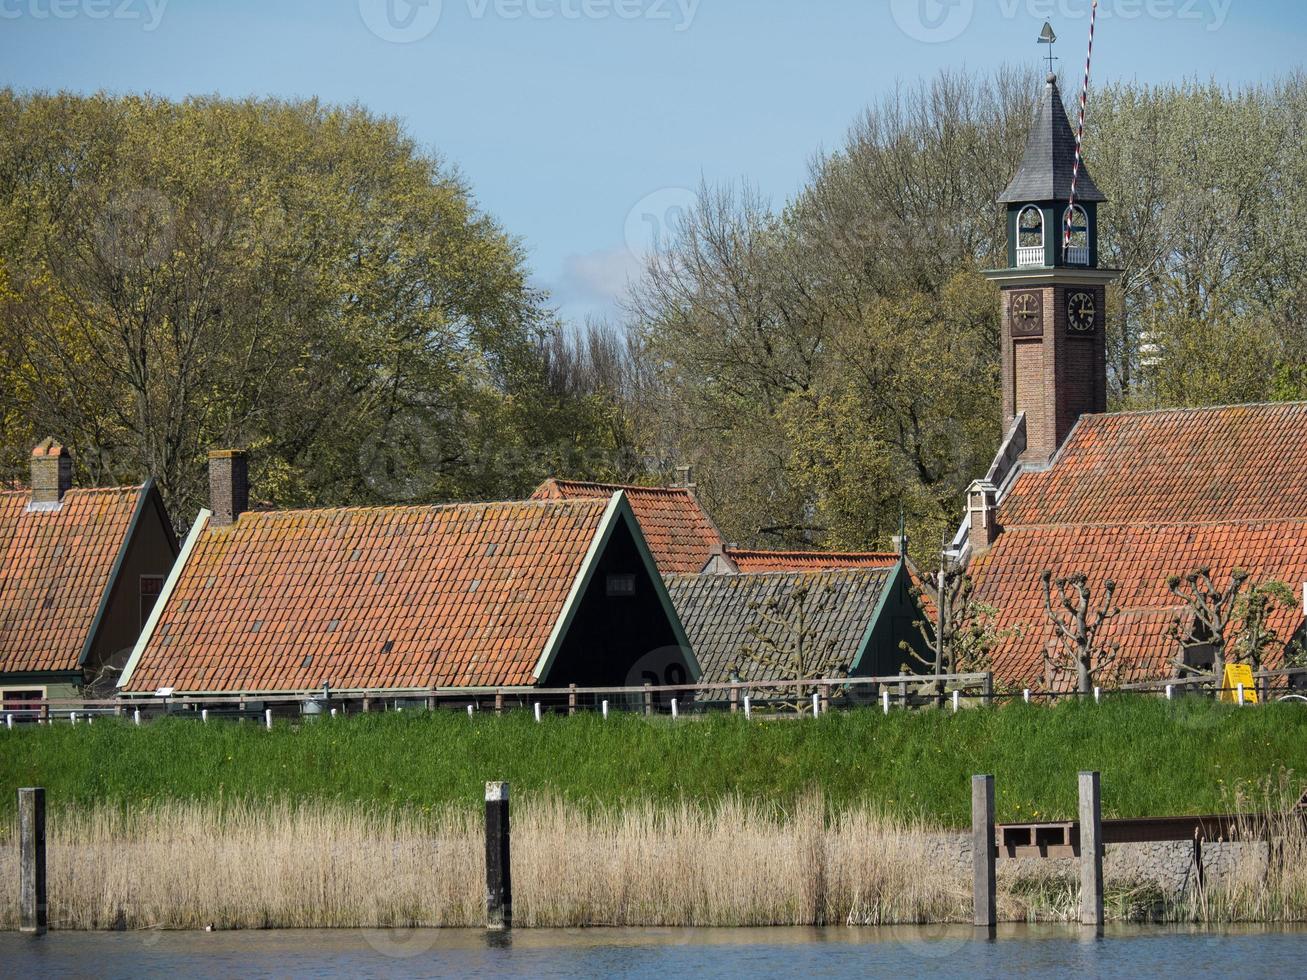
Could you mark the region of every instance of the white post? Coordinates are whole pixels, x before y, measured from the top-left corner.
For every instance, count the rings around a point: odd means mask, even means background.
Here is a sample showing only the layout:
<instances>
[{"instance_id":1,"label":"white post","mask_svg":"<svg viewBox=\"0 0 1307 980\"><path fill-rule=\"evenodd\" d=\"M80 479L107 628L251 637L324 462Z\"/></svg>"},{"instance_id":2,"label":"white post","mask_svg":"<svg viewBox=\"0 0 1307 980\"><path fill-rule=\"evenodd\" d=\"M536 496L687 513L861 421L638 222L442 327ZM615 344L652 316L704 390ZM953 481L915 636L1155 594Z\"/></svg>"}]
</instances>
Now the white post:
<instances>
[{"instance_id":1,"label":"white post","mask_svg":"<svg viewBox=\"0 0 1307 980\"><path fill-rule=\"evenodd\" d=\"M1025 703L1029 704L1031 700L1031 692L1028 688L1023 691L1023 698Z\"/></svg>"},{"instance_id":2,"label":"white post","mask_svg":"<svg viewBox=\"0 0 1307 980\"><path fill-rule=\"evenodd\" d=\"M1173 700L1173 693L1174 689L1172 685L1167 684L1165 689L1166 697L1167 701Z\"/></svg>"},{"instance_id":3,"label":"white post","mask_svg":"<svg viewBox=\"0 0 1307 980\"><path fill-rule=\"evenodd\" d=\"M952 709L955 714L959 711L960 705L960 691L954 690L952 697Z\"/></svg>"},{"instance_id":4,"label":"white post","mask_svg":"<svg viewBox=\"0 0 1307 980\"><path fill-rule=\"evenodd\" d=\"M14 725L14 718L12 714L6 714L6 727L9 729L13 729Z\"/></svg>"},{"instance_id":5,"label":"white post","mask_svg":"<svg viewBox=\"0 0 1307 980\"><path fill-rule=\"evenodd\" d=\"M141 714L139 708L134 708L133 715L135 725L139 726L141 723Z\"/></svg>"},{"instance_id":6,"label":"white post","mask_svg":"<svg viewBox=\"0 0 1307 980\"><path fill-rule=\"evenodd\" d=\"M338 709L333 706L330 710L330 716L334 718L337 716Z\"/></svg>"},{"instance_id":7,"label":"white post","mask_svg":"<svg viewBox=\"0 0 1307 980\"><path fill-rule=\"evenodd\" d=\"M207 724L209 714L208 709L202 709L201 714L201 718L203 723Z\"/></svg>"},{"instance_id":8,"label":"white post","mask_svg":"<svg viewBox=\"0 0 1307 980\"><path fill-rule=\"evenodd\" d=\"M747 694L744 698L744 711L746 719L747 720L751 718L751 698Z\"/></svg>"},{"instance_id":9,"label":"white post","mask_svg":"<svg viewBox=\"0 0 1307 980\"><path fill-rule=\"evenodd\" d=\"M1237 686L1237 701L1239 706L1244 706L1245 702L1244 684L1240 682Z\"/></svg>"},{"instance_id":10,"label":"white post","mask_svg":"<svg viewBox=\"0 0 1307 980\"><path fill-rule=\"evenodd\" d=\"M534 702L534 716L537 723L541 722L542 715L541 710L541 704L538 702Z\"/></svg>"},{"instance_id":11,"label":"white post","mask_svg":"<svg viewBox=\"0 0 1307 980\"><path fill-rule=\"evenodd\" d=\"M467 707L467 713L469 718L472 719L474 716L474 706L470 703Z\"/></svg>"},{"instance_id":12,"label":"white post","mask_svg":"<svg viewBox=\"0 0 1307 980\"><path fill-rule=\"evenodd\" d=\"M73 711L74 712L70 712L70 724L75 726L77 723L77 712ZM1240 693L1242 696L1242 685L1240 685ZM1242 697L1241 702L1242 704Z\"/></svg>"},{"instance_id":13,"label":"white post","mask_svg":"<svg viewBox=\"0 0 1307 980\"><path fill-rule=\"evenodd\" d=\"M672 698L670 703L671 705L671 715L674 720L678 718L678 702L676 698Z\"/></svg>"},{"instance_id":14,"label":"white post","mask_svg":"<svg viewBox=\"0 0 1307 980\"><path fill-rule=\"evenodd\" d=\"M882 689L882 705L884 714L888 716L890 709L890 697L888 689Z\"/></svg>"},{"instance_id":15,"label":"white post","mask_svg":"<svg viewBox=\"0 0 1307 980\"><path fill-rule=\"evenodd\" d=\"M267 729L271 730L273 726L272 713L272 709L265 709L265 724Z\"/></svg>"},{"instance_id":16,"label":"white post","mask_svg":"<svg viewBox=\"0 0 1307 980\"><path fill-rule=\"evenodd\" d=\"M812 696L812 710L813 718L816 719L820 713L820 697L818 693L814 693Z\"/></svg>"},{"instance_id":17,"label":"white post","mask_svg":"<svg viewBox=\"0 0 1307 980\"><path fill-rule=\"evenodd\" d=\"M1094 689L1094 698L1096 703L1100 703L1101 699L1101 688L1096 686Z\"/></svg>"},{"instance_id":18,"label":"white post","mask_svg":"<svg viewBox=\"0 0 1307 980\"><path fill-rule=\"evenodd\" d=\"M609 709L609 700L603 700L601 704L602 716L605 721L608 717Z\"/></svg>"}]
</instances>

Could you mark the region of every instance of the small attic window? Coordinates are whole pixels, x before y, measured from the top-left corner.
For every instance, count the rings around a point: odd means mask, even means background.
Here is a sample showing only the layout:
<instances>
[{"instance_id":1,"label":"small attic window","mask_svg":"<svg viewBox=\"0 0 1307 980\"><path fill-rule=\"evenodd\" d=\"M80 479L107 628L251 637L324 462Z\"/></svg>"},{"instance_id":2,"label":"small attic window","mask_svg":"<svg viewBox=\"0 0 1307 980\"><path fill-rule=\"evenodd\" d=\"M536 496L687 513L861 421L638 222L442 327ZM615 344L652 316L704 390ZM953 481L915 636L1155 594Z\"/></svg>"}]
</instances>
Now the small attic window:
<instances>
[{"instance_id":1,"label":"small attic window","mask_svg":"<svg viewBox=\"0 0 1307 980\"><path fill-rule=\"evenodd\" d=\"M1042 266L1046 265L1044 216L1042 210L1033 204L1022 209L1018 217L1017 226L1017 267Z\"/></svg>"},{"instance_id":2,"label":"small attic window","mask_svg":"<svg viewBox=\"0 0 1307 980\"><path fill-rule=\"evenodd\" d=\"M636 592L636 576L632 574L608 574L606 582L606 593L607 597L626 598L633 597Z\"/></svg>"}]
</instances>

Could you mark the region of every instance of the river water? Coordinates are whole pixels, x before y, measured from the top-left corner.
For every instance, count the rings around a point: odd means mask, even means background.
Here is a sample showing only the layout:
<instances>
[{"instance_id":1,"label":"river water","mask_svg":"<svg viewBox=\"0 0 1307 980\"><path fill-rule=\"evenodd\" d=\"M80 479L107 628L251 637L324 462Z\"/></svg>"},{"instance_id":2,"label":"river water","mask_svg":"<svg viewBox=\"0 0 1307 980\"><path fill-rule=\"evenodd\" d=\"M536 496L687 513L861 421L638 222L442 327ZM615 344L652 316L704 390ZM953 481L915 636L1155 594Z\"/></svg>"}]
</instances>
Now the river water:
<instances>
[{"instance_id":1,"label":"river water","mask_svg":"<svg viewBox=\"0 0 1307 980\"><path fill-rule=\"evenodd\" d=\"M38 938L0 932L0 975L11 977L169 977L178 980L213 977L622 977L661 980L749 975L817 977L856 976L1042 977L1052 975L1130 978L1204 976L1300 977L1307 973L1307 931L1288 929L1205 930L1111 927L1100 937L1073 926L1008 926L992 940L955 927L701 930L520 930L507 937L492 937L478 931L307 931L183 933L55 933Z\"/></svg>"}]
</instances>

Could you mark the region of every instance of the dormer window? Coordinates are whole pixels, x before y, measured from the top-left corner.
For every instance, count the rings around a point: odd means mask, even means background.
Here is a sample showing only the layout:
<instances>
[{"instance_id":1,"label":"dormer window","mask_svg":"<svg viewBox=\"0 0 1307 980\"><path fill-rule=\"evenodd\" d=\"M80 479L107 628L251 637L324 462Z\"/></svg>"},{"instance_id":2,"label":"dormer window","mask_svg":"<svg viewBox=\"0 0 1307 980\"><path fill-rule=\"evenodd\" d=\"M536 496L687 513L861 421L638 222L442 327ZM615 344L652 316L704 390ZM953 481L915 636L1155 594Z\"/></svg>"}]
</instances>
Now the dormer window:
<instances>
[{"instance_id":1,"label":"dormer window","mask_svg":"<svg viewBox=\"0 0 1307 980\"><path fill-rule=\"evenodd\" d=\"M1032 205L1023 209L1018 217L1017 267L1043 266L1046 264L1044 217L1040 209Z\"/></svg>"},{"instance_id":2,"label":"dormer window","mask_svg":"<svg viewBox=\"0 0 1307 980\"><path fill-rule=\"evenodd\" d=\"M1089 237L1089 221L1087 212L1080 205L1074 205L1067 209L1065 220L1069 236L1067 241L1065 260L1068 265L1089 265L1090 260Z\"/></svg>"}]
</instances>

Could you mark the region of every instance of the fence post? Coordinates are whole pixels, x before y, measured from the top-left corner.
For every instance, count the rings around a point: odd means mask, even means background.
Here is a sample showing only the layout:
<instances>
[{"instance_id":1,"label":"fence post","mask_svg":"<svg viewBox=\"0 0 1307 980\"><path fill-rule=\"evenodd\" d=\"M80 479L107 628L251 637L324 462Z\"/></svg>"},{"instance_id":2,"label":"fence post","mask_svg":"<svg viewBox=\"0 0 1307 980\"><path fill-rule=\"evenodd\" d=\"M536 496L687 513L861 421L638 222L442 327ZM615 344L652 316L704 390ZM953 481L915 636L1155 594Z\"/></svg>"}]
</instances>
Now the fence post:
<instances>
[{"instance_id":1,"label":"fence post","mask_svg":"<svg viewBox=\"0 0 1307 980\"><path fill-rule=\"evenodd\" d=\"M486 869L486 896L487 930L510 930L512 923L512 902L509 801L509 784L505 782L487 782L485 795Z\"/></svg>"},{"instance_id":2,"label":"fence post","mask_svg":"<svg viewBox=\"0 0 1307 980\"><path fill-rule=\"evenodd\" d=\"M474 716L474 706L470 703L467 707L467 713L469 718L472 719Z\"/></svg>"},{"instance_id":3,"label":"fence post","mask_svg":"<svg viewBox=\"0 0 1307 980\"><path fill-rule=\"evenodd\" d=\"M133 709L133 719L136 726L141 726L141 713L139 707Z\"/></svg>"},{"instance_id":4,"label":"fence post","mask_svg":"<svg viewBox=\"0 0 1307 980\"><path fill-rule=\"evenodd\" d=\"M678 699L673 698L670 700L671 716L674 721L678 718Z\"/></svg>"},{"instance_id":5,"label":"fence post","mask_svg":"<svg viewBox=\"0 0 1307 980\"><path fill-rule=\"evenodd\" d=\"M644 701L644 714L649 717L653 712L653 700L651 688L651 683L646 681L644 685L645 690L643 695Z\"/></svg>"},{"instance_id":6,"label":"fence post","mask_svg":"<svg viewBox=\"0 0 1307 980\"><path fill-rule=\"evenodd\" d=\"M602 716L604 720L607 720L609 712L609 701L606 699L604 699L601 704Z\"/></svg>"},{"instance_id":7,"label":"fence post","mask_svg":"<svg viewBox=\"0 0 1307 980\"><path fill-rule=\"evenodd\" d=\"M987 707L992 707L994 699L994 686L992 673L985 673L982 685L982 704Z\"/></svg>"},{"instance_id":8,"label":"fence post","mask_svg":"<svg viewBox=\"0 0 1307 980\"><path fill-rule=\"evenodd\" d=\"M819 718L821 711L820 694L814 692L812 696L812 714L814 719Z\"/></svg>"},{"instance_id":9,"label":"fence post","mask_svg":"<svg viewBox=\"0 0 1307 980\"><path fill-rule=\"evenodd\" d=\"M744 708L744 712L746 720L751 719L751 696L745 695L743 699Z\"/></svg>"},{"instance_id":10,"label":"fence post","mask_svg":"<svg viewBox=\"0 0 1307 980\"><path fill-rule=\"evenodd\" d=\"M201 710L201 716L202 722L207 724L208 720L209 713L207 708Z\"/></svg>"},{"instance_id":11,"label":"fence post","mask_svg":"<svg viewBox=\"0 0 1307 980\"><path fill-rule=\"evenodd\" d=\"M502 692L497 692L495 698L495 713L498 715L502 715L504 707L504 697Z\"/></svg>"},{"instance_id":12,"label":"fence post","mask_svg":"<svg viewBox=\"0 0 1307 980\"><path fill-rule=\"evenodd\" d=\"M996 904L995 803L994 775L974 775L972 782L972 825L974 925L991 929L995 928L997 915Z\"/></svg>"},{"instance_id":13,"label":"fence post","mask_svg":"<svg viewBox=\"0 0 1307 980\"><path fill-rule=\"evenodd\" d=\"M573 683L569 685L568 706L568 712L569 716L575 716L577 705L577 692L576 694L577 685Z\"/></svg>"},{"instance_id":14,"label":"fence post","mask_svg":"<svg viewBox=\"0 0 1307 980\"><path fill-rule=\"evenodd\" d=\"M830 705L831 686L829 683L821 684L821 713L824 714L829 711Z\"/></svg>"},{"instance_id":15,"label":"fence post","mask_svg":"<svg viewBox=\"0 0 1307 980\"><path fill-rule=\"evenodd\" d=\"M534 715L536 723L540 723L542 718L541 702L534 702Z\"/></svg>"},{"instance_id":16,"label":"fence post","mask_svg":"<svg viewBox=\"0 0 1307 980\"><path fill-rule=\"evenodd\" d=\"M435 711L437 706L437 700L435 694L430 694L425 699L425 706L427 711Z\"/></svg>"},{"instance_id":17,"label":"fence post","mask_svg":"<svg viewBox=\"0 0 1307 980\"><path fill-rule=\"evenodd\" d=\"M954 690L952 694L952 709L955 714L959 711L960 705L960 690Z\"/></svg>"},{"instance_id":18,"label":"fence post","mask_svg":"<svg viewBox=\"0 0 1307 980\"><path fill-rule=\"evenodd\" d=\"M40 712L40 724L49 724L51 716L49 702L43 700Z\"/></svg>"},{"instance_id":19,"label":"fence post","mask_svg":"<svg viewBox=\"0 0 1307 980\"><path fill-rule=\"evenodd\" d=\"M1104 920L1103 888L1100 772L1080 772L1079 777L1080 858L1081 872L1081 925L1102 927Z\"/></svg>"},{"instance_id":20,"label":"fence post","mask_svg":"<svg viewBox=\"0 0 1307 980\"><path fill-rule=\"evenodd\" d=\"M47 931L47 910L45 788L19 788L18 796L20 851L20 931L40 935Z\"/></svg>"},{"instance_id":21,"label":"fence post","mask_svg":"<svg viewBox=\"0 0 1307 980\"><path fill-rule=\"evenodd\" d=\"M738 687L732 686L729 692L730 713L738 713L740 695L740 691Z\"/></svg>"},{"instance_id":22,"label":"fence post","mask_svg":"<svg viewBox=\"0 0 1307 980\"><path fill-rule=\"evenodd\" d=\"M882 705L884 714L888 715L890 711L890 696L888 688L882 688Z\"/></svg>"},{"instance_id":23,"label":"fence post","mask_svg":"<svg viewBox=\"0 0 1307 980\"><path fill-rule=\"evenodd\" d=\"M1245 706L1245 691L1243 682L1237 685L1237 702L1240 707Z\"/></svg>"}]
</instances>

